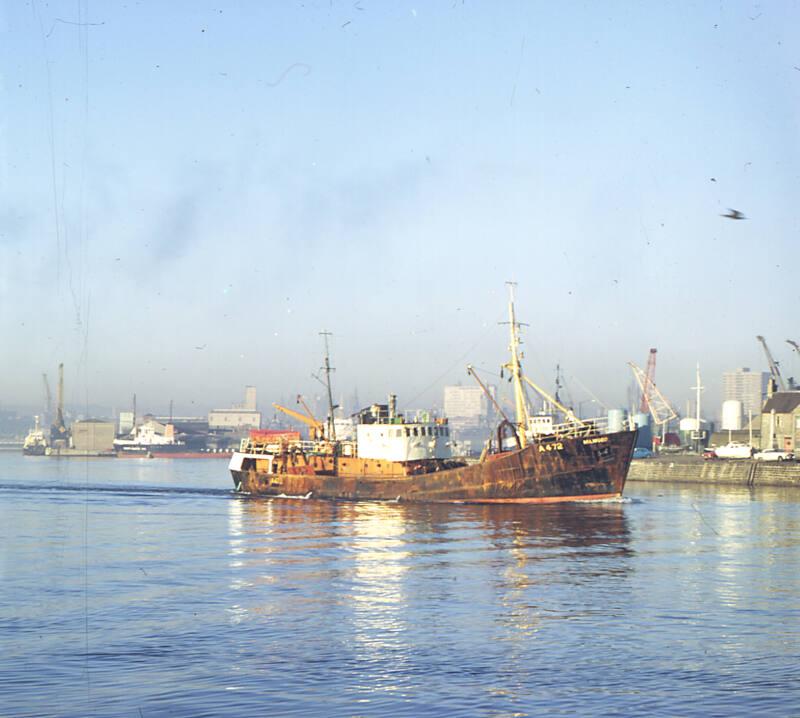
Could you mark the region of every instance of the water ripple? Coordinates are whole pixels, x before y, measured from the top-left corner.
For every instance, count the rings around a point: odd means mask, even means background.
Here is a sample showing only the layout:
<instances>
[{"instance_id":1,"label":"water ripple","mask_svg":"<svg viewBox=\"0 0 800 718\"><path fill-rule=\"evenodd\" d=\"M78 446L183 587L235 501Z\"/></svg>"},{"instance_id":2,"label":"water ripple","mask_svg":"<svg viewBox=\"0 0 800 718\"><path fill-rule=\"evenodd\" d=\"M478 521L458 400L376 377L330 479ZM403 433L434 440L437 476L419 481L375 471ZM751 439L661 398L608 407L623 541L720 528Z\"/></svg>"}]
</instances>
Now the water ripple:
<instances>
[{"instance_id":1,"label":"water ripple","mask_svg":"<svg viewBox=\"0 0 800 718\"><path fill-rule=\"evenodd\" d=\"M263 500L232 495L222 466L215 462L123 465L63 465L14 463L0 482L0 637L0 698L5 716L237 716L284 715L444 716L611 715L640 716L789 715L800 700L796 669L800 646L800 565L800 524L792 495L638 487L630 501L540 507L332 503L309 500Z\"/></svg>"}]
</instances>

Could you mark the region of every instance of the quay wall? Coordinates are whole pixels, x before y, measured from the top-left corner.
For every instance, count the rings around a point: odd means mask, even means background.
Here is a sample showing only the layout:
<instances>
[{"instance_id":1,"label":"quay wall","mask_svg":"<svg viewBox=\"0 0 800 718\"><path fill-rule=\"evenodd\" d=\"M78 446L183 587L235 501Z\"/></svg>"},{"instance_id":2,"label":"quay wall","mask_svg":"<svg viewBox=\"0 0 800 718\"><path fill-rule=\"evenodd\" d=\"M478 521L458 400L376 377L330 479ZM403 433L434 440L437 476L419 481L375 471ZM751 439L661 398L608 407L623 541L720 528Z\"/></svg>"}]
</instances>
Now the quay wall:
<instances>
[{"instance_id":1,"label":"quay wall","mask_svg":"<svg viewBox=\"0 0 800 718\"><path fill-rule=\"evenodd\" d=\"M628 476L628 481L643 481L722 484L748 486L800 486L800 463L792 462L763 462L748 460L714 460L704 461L700 457L688 456L665 457L652 458L632 461Z\"/></svg>"}]
</instances>

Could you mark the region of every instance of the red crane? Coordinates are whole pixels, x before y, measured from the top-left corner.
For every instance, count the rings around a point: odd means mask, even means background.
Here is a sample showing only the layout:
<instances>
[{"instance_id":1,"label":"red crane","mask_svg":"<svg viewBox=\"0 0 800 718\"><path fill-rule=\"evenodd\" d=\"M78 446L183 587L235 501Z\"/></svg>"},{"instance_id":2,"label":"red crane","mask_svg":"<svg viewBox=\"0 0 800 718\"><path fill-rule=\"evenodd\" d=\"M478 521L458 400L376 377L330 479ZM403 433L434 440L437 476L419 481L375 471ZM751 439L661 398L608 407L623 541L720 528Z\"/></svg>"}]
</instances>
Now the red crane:
<instances>
[{"instance_id":1,"label":"red crane","mask_svg":"<svg viewBox=\"0 0 800 718\"><path fill-rule=\"evenodd\" d=\"M649 353L646 371L641 390L640 413L646 413L650 411L647 397L655 386L656 355L657 353L657 348L651 348Z\"/></svg>"}]
</instances>

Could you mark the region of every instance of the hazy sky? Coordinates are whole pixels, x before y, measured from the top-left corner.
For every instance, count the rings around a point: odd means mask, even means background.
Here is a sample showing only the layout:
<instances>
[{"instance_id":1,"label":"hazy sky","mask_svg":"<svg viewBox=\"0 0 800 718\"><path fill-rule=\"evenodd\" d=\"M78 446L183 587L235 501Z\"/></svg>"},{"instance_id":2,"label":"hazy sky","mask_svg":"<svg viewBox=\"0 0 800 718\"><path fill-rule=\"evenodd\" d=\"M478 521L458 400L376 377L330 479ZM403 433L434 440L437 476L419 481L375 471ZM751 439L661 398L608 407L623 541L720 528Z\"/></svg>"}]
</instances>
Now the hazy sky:
<instances>
[{"instance_id":1,"label":"hazy sky","mask_svg":"<svg viewBox=\"0 0 800 718\"><path fill-rule=\"evenodd\" d=\"M588 397L573 376L611 405L625 404L630 359L644 365L650 346L659 348L657 384L682 409L700 361L710 403L720 402L722 371L740 366L767 368L755 334L765 334L786 373L800 376L800 361L784 341L800 338L796 318L800 142L800 8L797 3L393 2L209 2L5 1L0 17L0 406L40 403L42 371L54 381L59 360L66 364L67 400L120 407L136 391L141 410L190 412L240 401L244 383L256 384L262 401L318 391L311 374L321 366L321 329L331 330L336 392L374 402L394 390L403 406L441 403L441 386L467 379L466 362L496 371L506 352L505 279L518 281L518 316L526 322L527 371L549 386L560 361L576 401ZM728 207L744 211L746 222L721 218Z\"/></svg>"}]
</instances>

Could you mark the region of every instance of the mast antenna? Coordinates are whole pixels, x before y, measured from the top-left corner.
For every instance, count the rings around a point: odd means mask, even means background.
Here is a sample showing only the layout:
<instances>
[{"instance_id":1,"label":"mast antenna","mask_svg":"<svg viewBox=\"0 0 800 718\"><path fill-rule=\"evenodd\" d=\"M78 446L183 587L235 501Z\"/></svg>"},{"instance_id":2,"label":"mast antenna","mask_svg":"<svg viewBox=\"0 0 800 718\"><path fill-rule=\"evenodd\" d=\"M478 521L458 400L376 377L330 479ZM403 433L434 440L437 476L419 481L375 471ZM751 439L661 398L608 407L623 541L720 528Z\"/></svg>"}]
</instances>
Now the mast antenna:
<instances>
[{"instance_id":1,"label":"mast antenna","mask_svg":"<svg viewBox=\"0 0 800 718\"><path fill-rule=\"evenodd\" d=\"M325 372L326 381L325 381L328 397L328 436L331 441L336 441L335 431L334 410L336 408L333 402L331 379L331 372L336 370L330 365L329 346L328 337L333 335L325 329L319 334L324 337L325 349L325 364L322 370Z\"/></svg>"},{"instance_id":2,"label":"mast antenna","mask_svg":"<svg viewBox=\"0 0 800 718\"><path fill-rule=\"evenodd\" d=\"M557 401L561 402L559 392L562 387L561 376L560 364L556 364L556 369L555 390L554 397Z\"/></svg>"},{"instance_id":3,"label":"mast antenna","mask_svg":"<svg viewBox=\"0 0 800 718\"><path fill-rule=\"evenodd\" d=\"M696 391L696 405L695 403L696 414L695 418L696 424L696 430L692 438L695 442L695 450L699 452L700 443L703 439L704 433L701 429L701 424L703 420L701 418L701 394L706 388L701 384L700 367L699 361L696 366L696 386L690 387Z\"/></svg>"}]
</instances>

